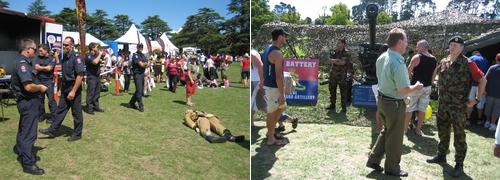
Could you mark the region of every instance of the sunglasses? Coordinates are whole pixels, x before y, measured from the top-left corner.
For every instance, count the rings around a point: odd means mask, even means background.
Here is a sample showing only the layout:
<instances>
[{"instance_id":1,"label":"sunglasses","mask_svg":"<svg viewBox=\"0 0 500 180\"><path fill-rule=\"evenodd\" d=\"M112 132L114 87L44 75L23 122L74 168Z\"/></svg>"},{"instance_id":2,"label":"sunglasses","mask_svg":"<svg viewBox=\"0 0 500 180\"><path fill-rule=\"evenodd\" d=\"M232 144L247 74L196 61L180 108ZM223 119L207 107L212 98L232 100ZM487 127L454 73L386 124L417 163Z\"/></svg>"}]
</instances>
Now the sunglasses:
<instances>
[{"instance_id":1,"label":"sunglasses","mask_svg":"<svg viewBox=\"0 0 500 180\"><path fill-rule=\"evenodd\" d=\"M37 49L32 47L28 47L26 48L31 49L35 52L37 51Z\"/></svg>"}]
</instances>

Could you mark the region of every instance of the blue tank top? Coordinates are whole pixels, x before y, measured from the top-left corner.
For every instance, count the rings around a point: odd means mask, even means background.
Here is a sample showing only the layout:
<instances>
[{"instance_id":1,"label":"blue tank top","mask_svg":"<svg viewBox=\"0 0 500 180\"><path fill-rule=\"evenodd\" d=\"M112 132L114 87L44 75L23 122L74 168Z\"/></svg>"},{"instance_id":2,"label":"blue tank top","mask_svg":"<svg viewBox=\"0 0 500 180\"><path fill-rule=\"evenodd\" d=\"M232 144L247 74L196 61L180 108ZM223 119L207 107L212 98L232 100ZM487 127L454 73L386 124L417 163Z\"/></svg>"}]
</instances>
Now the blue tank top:
<instances>
[{"instance_id":1,"label":"blue tank top","mask_svg":"<svg viewBox=\"0 0 500 180\"><path fill-rule=\"evenodd\" d=\"M264 86L275 88L277 88L278 87L276 82L275 65L269 61L268 57L271 52L275 50L280 50L280 48L279 47L270 45L270 46L267 47L263 54L262 59L264 67L263 69L265 70L263 71L264 77Z\"/></svg>"}]
</instances>

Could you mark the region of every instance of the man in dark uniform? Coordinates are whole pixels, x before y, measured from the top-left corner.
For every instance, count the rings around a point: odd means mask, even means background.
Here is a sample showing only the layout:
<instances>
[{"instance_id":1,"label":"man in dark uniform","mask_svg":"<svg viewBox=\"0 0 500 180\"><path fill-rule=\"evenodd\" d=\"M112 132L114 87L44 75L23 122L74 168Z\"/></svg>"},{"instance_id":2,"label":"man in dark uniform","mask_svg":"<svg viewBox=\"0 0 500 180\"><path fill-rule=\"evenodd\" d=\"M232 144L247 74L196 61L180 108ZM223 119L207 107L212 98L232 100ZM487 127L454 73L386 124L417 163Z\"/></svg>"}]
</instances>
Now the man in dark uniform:
<instances>
[{"instance_id":1,"label":"man in dark uniform","mask_svg":"<svg viewBox=\"0 0 500 180\"><path fill-rule=\"evenodd\" d=\"M81 85L83 77L84 71L84 66L83 61L79 55L79 54L74 51L74 39L70 37L66 37L63 42L64 54L65 55L62 62L62 86L58 93L61 97L59 101L58 109L49 128L45 129L40 129L39 132L43 134L48 135L52 138L55 137L55 134L59 129L70 107L72 110L72 115L74 119L74 131L70 138L67 140L71 142L81 139L82 132L83 126L83 119L81 103L81 92L82 90Z\"/></svg>"},{"instance_id":2,"label":"man in dark uniform","mask_svg":"<svg viewBox=\"0 0 500 180\"><path fill-rule=\"evenodd\" d=\"M41 104L39 110L39 121L42 122L45 118L45 111L44 104L45 96L49 97L48 98L49 104L49 109L52 117L56 112L57 108L57 104L54 98L54 88L52 88L54 81L54 69L56 62L56 60L54 56L49 55L49 50L47 44L41 44L39 47L39 55L35 62L35 69L37 72L37 77L41 84L47 87L52 87L48 88L46 92L41 94L40 101L41 99Z\"/></svg>"},{"instance_id":3,"label":"man in dark uniform","mask_svg":"<svg viewBox=\"0 0 500 180\"><path fill-rule=\"evenodd\" d=\"M137 46L137 52L132 54L132 69L134 76L134 82L136 91L129 102L129 105L133 108L137 109L138 108L140 112L144 112L144 108L142 99L144 82L144 76L145 68L147 68L148 64L148 60L144 54L142 52L143 48L143 44L139 43ZM138 107L134 104L137 102L139 107Z\"/></svg>"},{"instance_id":4,"label":"man in dark uniform","mask_svg":"<svg viewBox=\"0 0 500 180\"><path fill-rule=\"evenodd\" d=\"M453 126L454 138L454 146L456 151L455 158L456 164L450 175L455 178L463 175L463 164L467 151L466 135L465 131L466 117L466 110L467 106L471 107L478 103L484 92L486 84L486 80L482 72L475 63L460 53L464 48L464 42L463 38L456 36L449 40L449 45L450 55L439 62L437 70L439 78L437 87L439 96L438 101L437 122L439 141L437 155L427 159L428 163L446 163L446 154L449 148L451 128ZM479 82L477 91L474 99L468 99L473 81Z\"/></svg>"},{"instance_id":5,"label":"man in dark uniform","mask_svg":"<svg viewBox=\"0 0 500 180\"><path fill-rule=\"evenodd\" d=\"M340 88L341 100L342 112L346 112L347 96L347 85L346 81L347 75L348 70L351 65L352 61L351 55L349 51L344 48L346 43L344 39L339 39L337 42L337 50L331 53L328 63L332 64L329 75L330 76L329 80L330 102L330 106L326 109L335 109L337 90L337 84ZM348 72L351 73L353 72Z\"/></svg>"},{"instance_id":6,"label":"man in dark uniform","mask_svg":"<svg viewBox=\"0 0 500 180\"><path fill-rule=\"evenodd\" d=\"M18 154L18 160L21 162L24 172L36 175L41 175L45 173L43 169L39 168L36 164L37 156L32 151L35 142L37 138L37 134L36 130L38 127L39 106L41 105L39 98L40 94L46 92L47 87L42 84L39 84L38 80L35 75L36 70L32 65L31 59L35 57L36 50L36 46L33 40L29 39L23 39L20 44L19 49L20 55L14 62L14 70L11 77L13 90L17 97L17 106L20 118L14 151Z\"/></svg>"},{"instance_id":7,"label":"man in dark uniform","mask_svg":"<svg viewBox=\"0 0 500 180\"><path fill-rule=\"evenodd\" d=\"M94 110L100 112L105 112L99 106L99 99L101 91L100 74L100 61L103 51L99 51L98 43L91 42L89 45L90 52L85 56L86 71L88 87L87 88L87 95L86 99L87 107L87 114L95 115Z\"/></svg>"}]
</instances>

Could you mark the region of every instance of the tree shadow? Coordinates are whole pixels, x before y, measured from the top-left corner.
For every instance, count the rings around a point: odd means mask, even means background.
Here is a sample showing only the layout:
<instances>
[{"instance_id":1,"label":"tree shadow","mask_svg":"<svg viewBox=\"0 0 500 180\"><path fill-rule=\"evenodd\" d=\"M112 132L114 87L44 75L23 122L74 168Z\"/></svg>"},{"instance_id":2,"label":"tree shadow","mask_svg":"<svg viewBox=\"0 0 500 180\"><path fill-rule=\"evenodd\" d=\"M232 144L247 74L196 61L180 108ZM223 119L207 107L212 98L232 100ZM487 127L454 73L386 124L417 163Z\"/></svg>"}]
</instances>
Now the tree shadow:
<instances>
[{"instance_id":1,"label":"tree shadow","mask_svg":"<svg viewBox=\"0 0 500 180\"><path fill-rule=\"evenodd\" d=\"M450 174L453 169L453 168L450 164L446 163L441 163L443 164L439 164L443 169L443 178L446 180L457 179L472 180L472 178L464 172L464 174L458 178L454 178L450 176Z\"/></svg>"},{"instance_id":2,"label":"tree shadow","mask_svg":"<svg viewBox=\"0 0 500 180\"><path fill-rule=\"evenodd\" d=\"M262 136L259 133L260 130L266 128L265 126L252 126L251 129L251 138L250 140L251 144L255 144L257 142L257 138L258 139Z\"/></svg>"},{"instance_id":3,"label":"tree shadow","mask_svg":"<svg viewBox=\"0 0 500 180\"><path fill-rule=\"evenodd\" d=\"M271 176L269 172L271 170L275 163L278 159L276 156L276 152L283 146L271 146L267 145L267 140L263 140L260 144L260 146L256 148L255 149L256 153L255 155L251 157L251 170L252 168L251 175L252 179L260 180L265 179ZM283 140L289 142L285 137Z\"/></svg>"}]
</instances>

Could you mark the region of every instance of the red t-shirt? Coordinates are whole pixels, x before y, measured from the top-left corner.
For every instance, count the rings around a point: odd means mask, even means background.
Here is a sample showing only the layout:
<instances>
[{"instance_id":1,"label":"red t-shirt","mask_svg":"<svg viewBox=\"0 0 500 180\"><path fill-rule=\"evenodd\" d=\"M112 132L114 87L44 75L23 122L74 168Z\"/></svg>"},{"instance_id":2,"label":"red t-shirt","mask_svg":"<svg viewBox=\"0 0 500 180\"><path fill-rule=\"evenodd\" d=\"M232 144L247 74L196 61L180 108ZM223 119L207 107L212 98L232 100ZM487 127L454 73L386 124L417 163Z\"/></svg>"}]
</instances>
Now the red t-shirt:
<instances>
[{"instance_id":1,"label":"red t-shirt","mask_svg":"<svg viewBox=\"0 0 500 180\"><path fill-rule=\"evenodd\" d=\"M484 74L473 61L470 61L469 63L471 71L471 75L474 81L478 82L483 76L484 78Z\"/></svg>"},{"instance_id":2,"label":"red t-shirt","mask_svg":"<svg viewBox=\"0 0 500 180\"><path fill-rule=\"evenodd\" d=\"M250 59L245 57L244 59L243 57L242 64L242 68L245 69L250 69Z\"/></svg>"}]
</instances>

